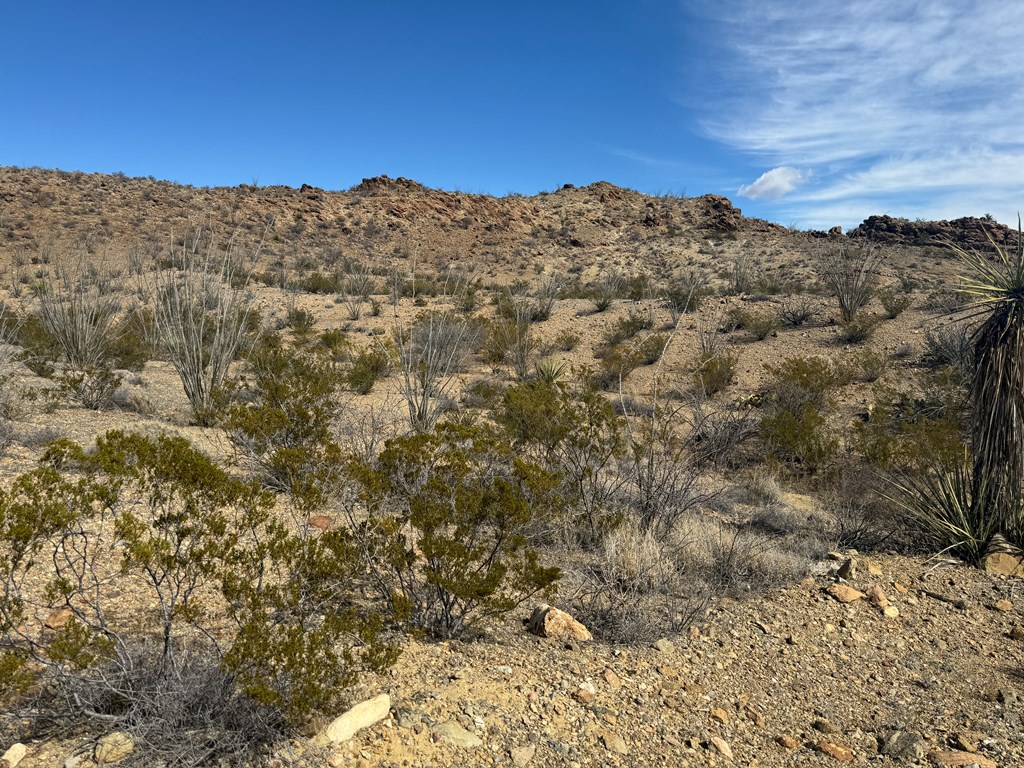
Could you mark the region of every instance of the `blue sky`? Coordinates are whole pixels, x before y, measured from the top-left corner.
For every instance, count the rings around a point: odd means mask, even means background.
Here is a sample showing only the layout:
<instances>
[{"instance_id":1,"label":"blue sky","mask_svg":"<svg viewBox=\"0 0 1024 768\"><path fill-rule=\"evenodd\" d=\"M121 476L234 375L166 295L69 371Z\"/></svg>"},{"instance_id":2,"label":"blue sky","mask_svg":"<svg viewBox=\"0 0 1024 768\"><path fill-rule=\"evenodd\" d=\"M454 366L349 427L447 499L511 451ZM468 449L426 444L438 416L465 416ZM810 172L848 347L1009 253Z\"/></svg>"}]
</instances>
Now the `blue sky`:
<instances>
[{"instance_id":1,"label":"blue sky","mask_svg":"<svg viewBox=\"0 0 1024 768\"><path fill-rule=\"evenodd\" d=\"M0 119L0 164L147 175L196 185L283 184L345 189L367 175L402 175L436 187L501 195L604 180L650 193L726 194L748 214L803 227L852 226L873 213L930 219L989 213L1013 223L1024 196L1024 64L1015 35L1021 23L1012 3L992 0L927 2L726 0L722 2L557 0L502 3L479 0L340 2L39 2L6 4L0 62L5 87Z\"/></svg>"}]
</instances>

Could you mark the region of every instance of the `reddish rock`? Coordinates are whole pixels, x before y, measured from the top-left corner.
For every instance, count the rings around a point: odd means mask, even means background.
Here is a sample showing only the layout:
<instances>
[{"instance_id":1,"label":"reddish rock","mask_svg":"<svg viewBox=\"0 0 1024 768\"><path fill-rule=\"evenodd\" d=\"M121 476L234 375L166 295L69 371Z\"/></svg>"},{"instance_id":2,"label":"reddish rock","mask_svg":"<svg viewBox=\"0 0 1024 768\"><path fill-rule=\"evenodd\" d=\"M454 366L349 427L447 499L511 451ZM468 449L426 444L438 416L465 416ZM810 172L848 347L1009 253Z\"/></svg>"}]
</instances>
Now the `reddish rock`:
<instances>
[{"instance_id":1,"label":"reddish rock","mask_svg":"<svg viewBox=\"0 0 1024 768\"><path fill-rule=\"evenodd\" d=\"M838 584L833 584L827 588L827 592L837 600L842 603L850 603L865 597L864 593L846 585Z\"/></svg>"},{"instance_id":2,"label":"reddish rock","mask_svg":"<svg viewBox=\"0 0 1024 768\"><path fill-rule=\"evenodd\" d=\"M819 751L839 761L846 762L852 762L854 758L853 750L844 744L830 739L825 739L818 742L817 747Z\"/></svg>"}]
</instances>

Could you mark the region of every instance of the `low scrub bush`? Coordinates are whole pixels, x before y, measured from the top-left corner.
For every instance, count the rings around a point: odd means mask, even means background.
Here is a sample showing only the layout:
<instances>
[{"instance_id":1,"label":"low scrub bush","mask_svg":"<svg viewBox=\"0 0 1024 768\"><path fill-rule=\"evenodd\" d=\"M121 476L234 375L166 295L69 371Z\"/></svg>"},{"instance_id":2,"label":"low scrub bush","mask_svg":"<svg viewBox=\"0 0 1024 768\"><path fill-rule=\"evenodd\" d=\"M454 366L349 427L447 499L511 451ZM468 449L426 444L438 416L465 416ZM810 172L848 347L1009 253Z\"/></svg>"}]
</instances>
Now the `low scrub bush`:
<instances>
[{"instance_id":1,"label":"low scrub bush","mask_svg":"<svg viewBox=\"0 0 1024 768\"><path fill-rule=\"evenodd\" d=\"M333 438L333 424L341 408L337 395L345 382L345 372L326 355L302 349L289 348L272 338L250 358L251 375L230 385L221 421L241 463L269 489L288 494L301 507L313 509L323 504L337 480L341 459L340 450Z\"/></svg>"},{"instance_id":2,"label":"low scrub bush","mask_svg":"<svg viewBox=\"0 0 1024 768\"><path fill-rule=\"evenodd\" d=\"M880 322L878 318L859 315L850 320L840 323L837 337L839 342L845 344L860 344L866 342L872 337Z\"/></svg>"},{"instance_id":3,"label":"low scrub bush","mask_svg":"<svg viewBox=\"0 0 1024 768\"><path fill-rule=\"evenodd\" d=\"M349 388L360 394L368 394L378 380L387 376L391 372L394 361L393 349L382 344L364 348L352 359L349 367L345 374L346 382Z\"/></svg>"},{"instance_id":4,"label":"low scrub bush","mask_svg":"<svg viewBox=\"0 0 1024 768\"><path fill-rule=\"evenodd\" d=\"M813 297L802 295L791 297L782 303L778 311L779 317L785 325L796 327L801 326L813 318L817 313L817 304Z\"/></svg>"},{"instance_id":5,"label":"low scrub bush","mask_svg":"<svg viewBox=\"0 0 1024 768\"><path fill-rule=\"evenodd\" d=\"M665 293L665 304L671 314L673 323L678 321L679 316L699 309L703 300L709 293L709 278L705 273L690 271L671 282Z\"/></svg>"},{"instance_id":6,"label":"low scrub bush","mask_svg":"<svg viewBox=\"0 0 1024 768\"><path fill-rule=\"evenodd\" d=\"M649 313L630 309L626 317L618 318L606 332L602 340L602 347L609 349L623 342L633 338L643 331L653 328L653 319Z\"/></svg>"},{"instance_id":7,"label":"low scrub bush","mask_svg":"<svg viewBox=\"0 0 1024 768\"><path fill-rule=\"evenodd\" d=\"M693 380L699 391L708 396L715 395L729 386L735 378L735 370L738 358L729 352L720 354L702 354L697 357Z\"/></svg>"},{"instance_id":8,"label":"low scrub bush","mask_svg":"<svg viewBox=\"0 0 1024 768\"><path fill-rule=\"evenodd\" d=\"M484 426L441 423L430 431L389 441L376 461L357 461L352 470L366 514L364 522L353 516L356 534L369 557L369 566L381 598L389 604L393 616L401 623L441 638L460 635L480 617L504 613L540 592L552 589L560 576L557 568L542 567L524 535L535 520L553 513L559 477L518 456L496 431Z\"/></svg>"},{"instance_id":9,"label":"low scrub bush","mask_svg":"<svg viewBox=\"0 0 1024 768\"><path fill-rule=\"evenodd\" d=\"M39 679L41 693L59 714L129 729L144 738L165 728L170 717L179 733L205 728L203 744L214 758L266 736L265 723L303 725L313 713L332 711L358 673L387 666L395 659L393 650L375 640L381 617L355 604L351 591L362 573L360 551L342 530L311 536L305 529L293 534L274 514L274 497L254 484L235 479L180 437L154 439L112 431L98 438L93 454L66 440L50 444L39 467L18 477L8 491L0 492L0 644L3 667L20 658ZM52 633L35 630L25 618L62 611L64 625ZM125 611L123 593L129 589L140 604L154 607L151 611ZM243 736L220 729L253 728ZM24 679L17 668L4 681ZM30 569L44 581L24 578Z\"/></svg>"},{"instance_id":10,"label":"low scrub bush","mask_svg":"<svg viewBox=\"0 0 1024 768\"><path fill-rule=\"evenodd\" d=\"M948 367L965 374L973 370L974 348L967 323L949 323L928 331L925 336L925 349L923 358L926 365L932 369Z\"/></svg>"},{"instance_id":11,"label":"low scrub bush","mask_svg":"<svg viewBox=\"0 0 1024 768\"><path fill-rule=\"evenodd\" d=\"M888 319L896 319L904 311L910 307L913 302L912 297L904 292L897 292L891 289L883 289L876 293Z\"/></svg>"}]
</instances>

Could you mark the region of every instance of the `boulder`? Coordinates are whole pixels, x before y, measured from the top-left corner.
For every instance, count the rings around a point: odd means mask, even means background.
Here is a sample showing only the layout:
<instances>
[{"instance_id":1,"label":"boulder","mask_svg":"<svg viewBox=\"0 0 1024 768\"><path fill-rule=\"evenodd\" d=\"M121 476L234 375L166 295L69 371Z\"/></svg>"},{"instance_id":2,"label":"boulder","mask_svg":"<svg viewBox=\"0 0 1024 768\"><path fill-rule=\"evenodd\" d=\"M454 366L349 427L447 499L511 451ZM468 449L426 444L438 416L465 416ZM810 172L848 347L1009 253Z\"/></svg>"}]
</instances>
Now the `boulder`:
<instances>
[{"instance_id":1,"label":"boulder","mask_svg":"<svg viewBox=\"0 0 1024 768\"><path fill-rule=\"evenodd\" d=\"M542 637L562 639L572 639L583 642L592 640L593 636L583 624L573 618L569 613L545 604L541 604L535 608L528 623L529 632Z\"/></svg>"},{"instance_id":2,"label":"boulder","mask_svg":"<svg viewBox=\"0 0 1024 768\"><path fill-rule=\"evenodd\" d=\"M842 603L850 603L865 597L864 593L846 585L840 584L833 584L827 588L827 592L838 601Z\"/></svg>"}]
</instances>

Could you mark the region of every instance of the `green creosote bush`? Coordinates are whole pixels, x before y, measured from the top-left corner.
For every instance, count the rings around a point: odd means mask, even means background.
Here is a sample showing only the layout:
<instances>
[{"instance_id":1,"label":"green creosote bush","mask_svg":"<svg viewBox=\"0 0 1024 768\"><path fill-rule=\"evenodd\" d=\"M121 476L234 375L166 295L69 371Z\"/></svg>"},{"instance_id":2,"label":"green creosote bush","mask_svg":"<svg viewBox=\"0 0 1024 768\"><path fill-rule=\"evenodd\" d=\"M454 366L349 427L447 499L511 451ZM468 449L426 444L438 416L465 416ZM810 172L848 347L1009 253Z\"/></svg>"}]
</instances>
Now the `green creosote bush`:
<instances>
[{"instance_id":1,"label":"green creosote bush","mask_svg":"<svg viewBox=\"0 0 1024 768\"><path fill-rule=\"evenodd\" d=\"M250 356L251 374L228 385L225 391L221 422L241 463L269 489L288 494L300 508L310 510L322 505L339 479L341 451L334 439L333 427L342 407L337 395L346 383L347 373L326 354L312 349L287 347L276 337L270 337Z\"/></svg>"},{"instance_id":2,"label":"green creosote bush","mask_svg":"<svg viewBox=\"0 0 1024 768\"><path fill-rule=\"evenodd\" d=\"M781 322L777 315L759 312L751 312L746 314L743 325L744 329L748 331L755 340L760 341L776 333L781 326Z\"/></svg>"},{"instance_id":3,"label":"green creosote bush","mask_svg":"<svg viewBox=\"0 0 1024 768\"><path fill-rule=\"evenodd\" d=\"M851 344L860 344L870 340L881 321L879 318L869 317L859 315L850 320L840 323L837 338L840 343Z\"/></svg>"},{"instance_id":4,"label":"green creosote bush","mask_svg":"<svg viewBox=\"0 0 1024 768\"><path fill-rule=\"evenodd\" d=\"M298 337L303 337L311 334L316 323L316 319L312 312L298 307L292 307L287 310L286 321L286 326Z\"/></svg>"},{"instance_id":5,"label":"green creosote bush","mask_svg":"<svg viewBox=\"0 0 1024 768\"><path fill-rule=\"evenodd\" d=\"M673 281L665 291L665 305L670 310L674 324L680 315L695 311L700 308L704 298L709 294L709 278L705 273L690 271Z\"/></svg>"},{"instance_id":6,"label":"green creosote bush","mask_svg":"<svg viewBox=\"0 0 1024 768\"><path fill-rule=\"evenodd\" d=\"M649 313L636 311L631 309L626 317L618 318L606 332L598 349L610 349L623 342L633 338L643 331L653 327L653 319Z\"/></svg>"},{"instance_id":7,"label":"green creosote bush","mask_svg":"<svg viewBox=\"0 0 1024 768\"><path fill-rule=\"evenodd\" d=\"M730 353L698 354L693 375L694 383L703 394L710 396L722 391L732 383L735 377L735 371L738 358Z\"/></svg>"},{"instance_id":8,"label":"green creosote bush","mask_svg":"<svg viewBox=\"0 0 1024 768\"><path fill-rule=\"evenodd\" d=\"M772 455L783 462L794 464L812 473L829 461L839 449L838 439L828 431L825 417L812 404L806 403L797 411L782 410L763 418L761 422L761 436Z\"/></svg>"},{"instance_id":9,"label":"green creosote bush","mask_svg":"<svg viewBox=\"0 0 1024 768\"><path fill-rule=\"evenodd\" d=\"M182 438L109 432L97 439L96 451L88 454L69 440L58 440L48 447L39 467L18 477L0 496L0 640L5 666L16 667L18 657L28 659L53 694L53 705L78 716L143 730L163 692L174 690L183 712L193 712L201 721L175 723L178 728L216 728L218 711L242 697L271 707L294 726L305 723L314 712L331 711L357 671L382 668L394 659L394 650L375 642L380 616L356 607L348 593L362 571L360 551L344 531L291 533L273 513L274 498L255 484L236 480ZM198 662L228 673L211 717L187 697L208 695L201 685L195 689L175 687ZM69 621L53 635L34 631L24 618L60 607L69 612ZM127 614L117 609L128 587L143 604L156 606L153 612ZM37 587L25 578L30 569L47 580ZM39 571L44 561L51 572Z\"/></svg>"},{"instance_id":10,"label":"green creosote bush","mask_svg":"<svg viewBox=\"0 0 1024 768\"><path fill-rule=\"evenodd\" d=\"M938 467L950 469L959 465L963 458L963 445L966 438L966 424L954 414L937 412L924 400L907 393L883 386L876 388L874 403L869 410L867 420L855 423L851 440L852 449L870 464L885 470L920 476Z\"/></svg>"},{"instance_id":11,"label":"green creosote bush","mask_svg":"<svg viewBox=\"0 0 1024 768\"><path fill-rule=\"evenodd\" d=\"M560 491L564 504L563 513L548 523L548 530L539 535L569 544L588 547L596 545L604 534L622 520L617 504L621 484L615 479L613 470L626 455L627 445L623 418L615 414L612 404L589 385L575 390L564 383L552 384L536 380L508 387L494 416L512 446L524 456L559 474L561 478Z\"/></svg>"},{"instance_id":12,"label":"green creosote bush","mask_svg":"<svg viewBox=\"0 0 1024 768\"><path fill-rule=\"evenodd\" d=\"M393 346L378 344L363 349L354 357L346 374L346 379L348 387L359 394L368 394L378 380L387 376L392 370L394 363L394 355Z\"/></svg>"},{"instance_id":13,"label":"green creosote bush","mask_svg":"<svg viewBox=\"0 0 1024 768\"><path fill-rule=\"evenodd\" d=\"M768 412L761 420L760 433L768 451L777 459L807 471L814 472L829 461L839 449L839 442L829 428L823 412L830 404L830 395L845 381L842 373L830 359L813 357L792 357L775 366L765 366L770 378L765 387L765 406Z\"/></svg>"},{"instance_id":14,"label":"green creosote bush","mask_svg":"<svg viewBox=\"0 0 1024 768\"><path fill-rule=\"evenodd\" d=\"M566 352L573 351L578 345L580 341L580 335L569 329L564 329L555 336L554 343L555 347L560 350Z\"/></svg>"},{"instance_id":15,"label":"green creosote bush","mask_svg":"<svg viewBox=\"0 0 1024 768\"><path fill-rule=\"evenodd\" d=\"M895 319L912 305L914 299L905 292L898 292L890 288L878 290L877 296L885 312L888 319Z\"/></svg>"},{"instance_id":16,"label":"green creosote bush","mask_svg":"<svg viewBox=\"0 0 1024 768\"><path fill-rule=\"evenodd\" d=\"M622 344L614 347L606 351L600 361L598 370L594 372L591 381L592 385L606 391L616 390L629 375L629 374L643 363L643 357L639 350L630 345Z\"/></svg>"},{"instance_id":17,"label":"green creosote bush","mask_svg":"<svg viewBox=\"0 0 1024 768\"><path fill-rule=\"evenodd\" d=\"M888 361L885 356L869 348L855 352L849 353L837 367L839 381L874 382L884 374L888 367Z\"/></svg>"},{"instance_id":18,"label":"green creosote bush","mask_svg":"<svg viewBox=\"0 0 1024 768\"><path fill-rule=\"evenodd\" d=\"M558 476L519 456L497 430L481 424L441 423L427 432L389 440L376 461L355 461L351 470L367 515L365 522L353 522L358 540L367 552L373 582L398 622L441 638L460 635L482 617L506 613L525 600L552 589L560 576L557 568L541 566L524 534L535 521L551 514L557 505Z\"/></svg>"}]
</instances>

